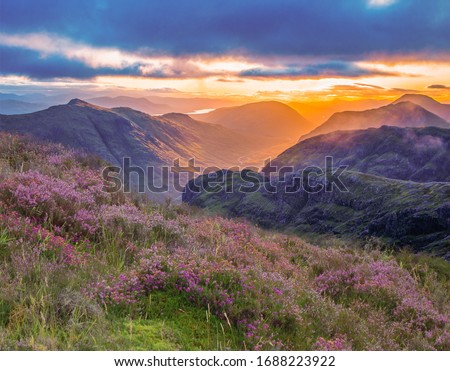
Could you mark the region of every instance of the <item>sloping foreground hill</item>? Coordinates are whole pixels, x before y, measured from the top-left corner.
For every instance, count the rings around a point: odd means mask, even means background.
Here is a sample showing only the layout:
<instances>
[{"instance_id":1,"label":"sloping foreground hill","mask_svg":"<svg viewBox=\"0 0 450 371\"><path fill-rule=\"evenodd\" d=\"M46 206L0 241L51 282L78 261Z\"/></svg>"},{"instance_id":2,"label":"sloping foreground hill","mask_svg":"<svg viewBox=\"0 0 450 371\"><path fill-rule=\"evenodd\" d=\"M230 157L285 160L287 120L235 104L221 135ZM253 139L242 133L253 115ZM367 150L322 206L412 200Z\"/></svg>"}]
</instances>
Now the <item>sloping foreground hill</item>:
<instances>
[{"instance_id":1,"label":"sloping foreground hill","mask_svg":"<svg viewBox=\"0 0 450 371\"><path fill-rule=\"evenodd\" d=\"M263 186L255 192L244 193L239 190L240 185L247 186L251 184L238 172L219 172L219 180L224 178L228 184L235 183L232 192L226 192L226 188L213 193L217 188L203 186L200 193L193 185L205 184L206 176L199 177L188 184L183 195L183 201L196 206L222 212L228 215L247 218L264 227L273 228L299 233L328 233L358 237L377 236L386 238L390 243L396 243L399 247L410 246L416 251L426 251L450 258L450 183L419 183L389 179L361 173L346 171L339 178L349 192L340 191L335 186L332 192L322 191L315 193L307 192L300 187L295 193L286 193L286 186L294 184L292 173L283 180L272 182L277 188L276 192L269 192L267 187ZM257 177L263 185L268 186L268 178L254 172L253 177ZM330 179L320 175L315 181L324 186Z\"/></svg>"},{"instance_id":2,"label":"sloping foreground hill","mask_svg":"<svg viewBox=\"0 0 450 371\"><path fill-rule=\"evenodd\" d=\"M295 237L268 233L242 222L204 215L186 206L159 205L118 193L105 193L99 173L102 164L91 157L54 145L43 145L0 133L0 350L275 350L279 349L292 350L449 350L449 290L450 270L447 262L439 259L408 254L393 255L379 250L372 244L364 250L334 245L327 249L312 246ZM22 172L25 160L33 170Z\"/></svg>"},{"instance_id":3,"label":"sloping foreground hill","mask_svg":"<svg viewBox=\"0 0 450 371\"><path fill-rule=\"evenodd\" d=\"M345 165L351 170L397 179L419 181L417 182L450 181L450 129L432 127L420 128L406 128L382 126L382 128L352 131L339 131L310 138L302 141L285 151L272 161L271 165L280 168L286 166L292 167L295 171L310 166L325 167L325 156L332 156L334 166Z\"/></svg>"},{"instance_id":4,"label":"sloping foreground hill","mask_svg":"<svg viewBox=\"0 0 450 371\"><path fill-rule=\"evenodd\" d=\"M335 113L326 121L321 125L299 139L301 141L319 135L328 133L339 130L355 130L380 127L386 125L404 127L420 127L433 126L445 128L450 128L450 123L435 114L416 104L404 100L403 102L395 103L375 109L363 111L348 111Z\"/></svg>"}]
</instances>

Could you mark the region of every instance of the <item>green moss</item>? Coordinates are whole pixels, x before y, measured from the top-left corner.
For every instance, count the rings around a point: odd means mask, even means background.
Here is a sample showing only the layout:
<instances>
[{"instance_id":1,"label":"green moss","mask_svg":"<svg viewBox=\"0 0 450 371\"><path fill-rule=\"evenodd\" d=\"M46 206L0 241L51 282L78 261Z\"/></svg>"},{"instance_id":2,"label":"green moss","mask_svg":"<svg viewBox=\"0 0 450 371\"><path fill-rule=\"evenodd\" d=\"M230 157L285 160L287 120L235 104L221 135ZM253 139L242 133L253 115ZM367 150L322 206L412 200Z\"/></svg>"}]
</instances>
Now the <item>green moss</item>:
<instances>
[{"instance_id":1,"label":"green moss","mask_svg":"<svg viewBox=\"0 0 450 371\"><path fill-rule=\"evenodd\" d=\"M156 292L148 297L140 306L139 311L140 315L136 318L130 319L123 319L123 313L112 314L109 319L112 329L112 334L107 341L99 344L99 349L136 350L230 350L239 349L242 342L242 334L236 329L228 325L226 321L222 321L207 310L200 309L189 303L184 296L177 293L164 291L165 292Z\"/></svg>"}]
</instances>

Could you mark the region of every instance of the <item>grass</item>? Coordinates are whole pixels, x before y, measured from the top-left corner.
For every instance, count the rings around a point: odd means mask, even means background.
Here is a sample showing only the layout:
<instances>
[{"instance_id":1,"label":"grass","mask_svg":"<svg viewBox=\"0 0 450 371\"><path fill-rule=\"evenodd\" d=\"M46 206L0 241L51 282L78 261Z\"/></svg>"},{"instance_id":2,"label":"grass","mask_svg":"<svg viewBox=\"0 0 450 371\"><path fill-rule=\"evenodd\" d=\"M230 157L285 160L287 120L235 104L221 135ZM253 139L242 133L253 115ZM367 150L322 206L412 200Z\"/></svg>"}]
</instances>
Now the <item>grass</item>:
<instances>
[{"instance_id":1,"label":"grass","mask_svg":"<svg viewBox=\"0 0 450 371\"><path fill-rule=\"evenodd\" d=\"M101 194L92 161L80 162L60 148L40 147L33 143L13 146L13 154L8 154L8 147L18 139L6 139L4 144L0 135L0 154L21 158L20 151L27 151L27 161L33 162L34 173L13 172L0 180L0 350L229 350L264 349L313 350L320 349L343 350L450 350L449 321L450 265L442 259L392 249L384 240L372 239L361 241L320 235L308 236L309 243L299 237L260 229L246 222L219 217L184 205L158 204L133 196ZM42 211L38 216L30 213L37 207ZM61 150L64 162L53 154ZM49 165L49 151L56 164ZM31 201L33 207L24 207Z\"/></svg>"},{"instance_id":2,"label":"grass","mask_svg":"<svg viewBox=\"0 0 450 371\"><path fill-rule=\"evenodd\" d=\"M229 326L226 321L220 320L209 311L193 306L186 299L175 292L157 292L151 295L142 303L138 317L128 312L127 319L123 319L124 312L112 314L108 318L110 323L114 324L113 333L110 342L98 345L100 349L137 350L236 350L241 348L242 336L235 328Z\"/></svg>"}]
</instances>

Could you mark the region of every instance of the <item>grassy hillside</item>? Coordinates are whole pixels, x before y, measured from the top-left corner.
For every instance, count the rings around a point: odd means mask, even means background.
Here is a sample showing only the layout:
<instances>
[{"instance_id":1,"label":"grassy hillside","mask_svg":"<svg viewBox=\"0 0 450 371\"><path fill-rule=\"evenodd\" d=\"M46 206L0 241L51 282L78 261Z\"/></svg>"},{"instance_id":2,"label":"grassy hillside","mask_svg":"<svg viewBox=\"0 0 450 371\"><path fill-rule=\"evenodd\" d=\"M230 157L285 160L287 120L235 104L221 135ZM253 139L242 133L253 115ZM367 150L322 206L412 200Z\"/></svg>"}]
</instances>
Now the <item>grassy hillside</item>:
<instances>
[{"instance_id":1,"label":"grassy hillside","mask_svg":"<svg viewBox=\"0 0 450 371\"><path fill-rule=\"evenodd\" d=\"M450 349L450 338L448 331L450 269L447 262L439 259L408 254L392 255L371 243L363 251L337 245L324 249L306 243L295 237L265 232L246 223L207 215L186 206L157 205L145 200L104 192L98 170L104 164L95 158L54 145L43 145L2 133L0 143L0 349L79 349L144 349L323 349L328 350L397 349Z\"/></svg>"}]
</instances>

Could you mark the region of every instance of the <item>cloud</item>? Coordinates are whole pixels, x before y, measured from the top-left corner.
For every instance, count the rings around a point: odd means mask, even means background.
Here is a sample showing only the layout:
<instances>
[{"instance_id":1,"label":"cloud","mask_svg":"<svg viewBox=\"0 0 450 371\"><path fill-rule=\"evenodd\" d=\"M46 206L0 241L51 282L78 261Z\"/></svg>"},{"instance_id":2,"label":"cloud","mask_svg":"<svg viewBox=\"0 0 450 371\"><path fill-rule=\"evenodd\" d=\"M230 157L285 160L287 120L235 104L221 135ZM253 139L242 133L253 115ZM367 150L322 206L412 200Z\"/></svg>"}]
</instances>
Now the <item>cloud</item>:
<instances>
[{"instance_id":1,"label":"cloud","mask_svg":"<svg viewBox=\"0 0 450 371\"><path fill-rule=\"evenodd\" d=\"M85 72L85 77L95 76L97 74L128 74L159 78L174 77L180 78L184 75L197 76L203 75L201 69L191 62L164 56L152 57L142 56L137 53L132 53L113 48L101 48L78 42L62 37L45 33L15 34L0 33L0 45L7 47L2 49L1 55L14 53L10 49L24 50L15 53L22 53L24 57L35 56L36 64L48 63L48 68L54 66L56 60L60 65L54 72L55 77L62 77L60 70L70 66L75 68L75 75L82 65ZM40 68L31 68L32 71ZM36 53L25 53L31 51ZM71 75L73 77L81 77Z\"/></svg>"},{"instance_id":2,"label":"cloud","mask_svg":"<svg viewBox=\"0 0 450 371\"><path fill-rule=\"evenodd\" d=\"M383 87L375 85L369 84L359 83L355 83L355 85L363 87L367 87L375 89L384 89Z\"/></svg>"},{"instance_id":3,"label":"cloud","mask_svg":"<svg viewBox=\"0 0 450 371\"><path fill-rule=\"evenodd\" d=\"M450 86L448 86L441 84L433 84L426 87L429 89L450 89Z\"/></svg>"},{"instance_id":4,"label":"cloud","mask_svg":"<svg viewBox=\"0 0 450 371\"><path fill-rule=\"evenodd\" d=\"M25 75L38 80L47 79L62 78L67 77L79 79L90 79L100 74L109 75L116 75L121 74L125 75L137 73L135 69L131 68L113 69L104 67L95 69L90 67L79 61L67 59L58 55L54 55L43 57L38 53L34 51L7 47L0 48L1 62L1 75Z\"/></svg>"},{"instance_id":5,"label":"cloud","mask_svg":"<svg viewBox=\"0 0 450 371\"><path fill-rule=\"evenodd\" d=\"M399 54L412 54L422 51L432 53L449 51L450 17L448 0L432 0L424 4L422 0L397 1L394 6L389 6L393 0L316 1L306 0L285 0L271 1L249 0L208 1L198 0L182 1L168 0L164 1L148 0L109 1L91 0L66 1L46 0L15 0L2 2L2 32L12 34L42 31L98 47L140 52L144 55L178 55L234 53L238 51L248 55L320 56L326 59L340 59L357 60L374 53Z\"/></svg>"},{"instance_id":6,"label":"cloud","mask_svg":"<svg viewBox=\"0 0 450 371\"><path fill-rule=\"evenodd\" d=\"M389 90L393 92L408 93L417 93L421 91L413 89L397 88L392 88Z\"/></svg>"},{"instance_id":7,"label":"cloud","mask_svg":"<svg viewBox=\"0 0 450 371\"><path fill-rule=\"evenodd\" d=\"M242 71L239 75L243 77L262 78L284 78L289 79L312 78L335 77L352 77L375 76L390 76L395 75L394 73L359 67L356 63L337 61L329 61L331 62L326 62L294 67L268 68L256 68Z\"/></svg>"},{"instance_id":8,"label":"cloud","mask_svg":"<svg viewBox=\"0 0 450 371\"><path fill-rule=\"evenodd\" d=\"M194 56L190 57L148 56L136 52L132 53L115 48L108 48L96 47L47 33L11 34L0 33L0 56L5 60L7 73L17 72L36 77L50 77L52 69L54 77L92 77L98 75L129 75L158 78L182 78L205 77L219 75L226 73L233 73L241 68L255 66L244 61L236 61L229 58L224 60L223 57L212 59L208 57ZM16 66L14 62L15 57L20 57L21 60ZM72 67L74 74L69 74Z\"/></svg>"},{"instance_id":9,"label":"cloud","mask_svg":"<svg viewBox=\"0 0 450 371\"><path fill-rule=\"evenodd\" d=\"M395 3L397 1L395 0L368 0L368 5L374 7L380 7L389 6Z\"/></svg>"},{"instance_id":10,"label":"cloud","mask_svg":"<svg viewBox=\"0 0 450 371\"><path fill-rule=\"evenodd\" d=\"M231 83L242 83L245 81L241 79L219 78L215 80L218 82Z\"/></svg>"},{"instance_id":11,"label":"cloud","mask_svg":"<svg viewBox=\"0 0 450 371\"><path fill-rule=\"evenodd\" d=\"M149 56L137 51L130 52L110 47L97 47L55 35L45 33L13 34L0 33L0 54L5 61L4 72L10 74L14 73L23 74L37 78L58 78L62 77L85 78L90 78L101 75L125 75L158 78L174 78L179 79L188 78L217 77L219 82L243 82L239 77L246 77L256 79L299 79L304 78L319 79L325 77L351 77L356 78L366 76L392 76L396 73L383 71L374 68L362 67L355 62L339 61L328 61L298 65L292 63L292 58L278 58L279 63L274 66L274 61L269 58L248 58L241 56L225 55L219 56L201 55L179 56L153 55ZM20 59L18 63L14 61Z\"/></svg>"}]
</instances>

